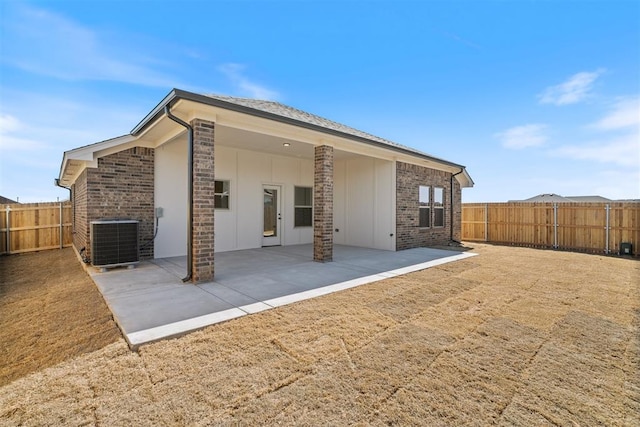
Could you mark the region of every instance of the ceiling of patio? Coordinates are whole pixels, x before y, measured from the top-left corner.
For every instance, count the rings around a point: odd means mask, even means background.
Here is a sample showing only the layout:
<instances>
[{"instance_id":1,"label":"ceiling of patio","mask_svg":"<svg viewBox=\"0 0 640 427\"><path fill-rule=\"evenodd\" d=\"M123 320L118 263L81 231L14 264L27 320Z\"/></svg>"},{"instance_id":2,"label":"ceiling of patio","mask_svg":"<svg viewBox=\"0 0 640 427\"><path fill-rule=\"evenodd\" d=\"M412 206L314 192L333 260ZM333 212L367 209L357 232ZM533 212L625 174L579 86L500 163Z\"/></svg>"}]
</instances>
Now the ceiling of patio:
<instances>
[{"instance_id":1,"label":"ceiling of patio","mask_svg":"<svg viewBox=\"0 0 640 427\"><path fill-rule=\"evenodd\" d=\"M314 156L314 146L311 144L291 139L282 138L260 133L224 126L216 126L216 144L241 149L279 155L313 160ZM358 156L357 154L335 149L334 158L338 160L346 158ZM289 144L287 147L283 144Z\"/></svg>"}]
</instances>

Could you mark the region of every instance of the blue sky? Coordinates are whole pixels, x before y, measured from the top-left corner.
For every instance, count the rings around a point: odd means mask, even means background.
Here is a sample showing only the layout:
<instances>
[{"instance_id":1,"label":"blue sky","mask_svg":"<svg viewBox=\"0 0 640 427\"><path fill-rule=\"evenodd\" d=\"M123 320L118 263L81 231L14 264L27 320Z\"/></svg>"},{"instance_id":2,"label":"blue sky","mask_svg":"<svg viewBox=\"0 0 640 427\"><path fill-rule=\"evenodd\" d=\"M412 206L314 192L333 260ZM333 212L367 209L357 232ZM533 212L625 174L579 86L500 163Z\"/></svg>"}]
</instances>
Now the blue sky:
<instances>
[{"instance_id":1,"label":"blue sky","mask_svg":"<svg viewBox=\"0 0 640 427\"><path fill-rule=\"evenodd\" d=\"M68 191L53 186L64 151L127 133L174 87L192 91L276 100L466 166L477 185L463 191L464 202L505 201L551 192L566 195L600 195L611 198L640 198L640 1L284 1L0 1L0 195L25 202L46 201L68 198Z\"/></svg>"}]
</instances>

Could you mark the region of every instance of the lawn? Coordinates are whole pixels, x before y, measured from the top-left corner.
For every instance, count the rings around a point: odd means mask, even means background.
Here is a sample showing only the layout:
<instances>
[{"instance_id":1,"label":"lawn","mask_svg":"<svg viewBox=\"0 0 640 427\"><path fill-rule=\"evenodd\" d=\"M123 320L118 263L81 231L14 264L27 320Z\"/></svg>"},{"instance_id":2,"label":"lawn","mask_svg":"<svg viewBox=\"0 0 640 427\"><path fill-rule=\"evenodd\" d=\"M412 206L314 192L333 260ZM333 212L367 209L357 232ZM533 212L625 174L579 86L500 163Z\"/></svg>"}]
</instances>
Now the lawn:
<instances>
[{"instance_id":1,"label":"lawn","mask_svg":"<svg viewBox=\"0 0 640 427\"><path fill-rule=\"evenodd\" d=\"M73 357L98 350L122 337L102 297L91 280L77 261L70 247L62 250L53 250L9 256L0 256L0 386L27 374L59 363Z\"/></svg>"},{"instance_id":2,"label":"lawn","mask_svg":"<svg viewBox=\"0 0 640 427\"><path fill-rule=\"evenodd\" d=\"M248 425L271 424L300 425L640 425L640 261L574 253L473 244L479 256L233 320L175 339L142 346L136 354L121 340L22 377L0 388L0 425Z\"/></svg>"}]
</instances>

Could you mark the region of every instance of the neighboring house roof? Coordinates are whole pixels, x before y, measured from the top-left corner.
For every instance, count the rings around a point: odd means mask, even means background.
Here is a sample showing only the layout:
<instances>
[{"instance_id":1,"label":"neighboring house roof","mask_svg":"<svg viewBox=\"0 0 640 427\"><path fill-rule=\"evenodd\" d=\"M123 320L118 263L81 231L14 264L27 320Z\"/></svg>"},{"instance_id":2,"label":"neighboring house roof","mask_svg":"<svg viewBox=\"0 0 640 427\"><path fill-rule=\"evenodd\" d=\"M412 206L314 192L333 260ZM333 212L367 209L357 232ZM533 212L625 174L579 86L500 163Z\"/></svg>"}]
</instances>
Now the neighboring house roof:
<instances>
[{"instance_id":1,"label":"neighboring house roof","mask_svg":"<svg viewBox=\"0 0 640 427\"><path fill-rule=\"evenodd\" d=\"M0 204L14 204L19 203L15 201L5 197L1 196L0 197Z\"/></svg>"},{"instance_id":2,"label":"neighboring house roof","mask_svg":"<svg viewBox=\"0 0 640 427\"><path fill-rule=\"evenodd\" d=\"M91 161L91 154L121 143L125 144L130 142L127 138L135 138L142 133L148 126L152 126L155 122L165 116L165 106L171 107L179 101L184 100L246 114L324 133L383 148L446 166L450 170L454 168L459 169L465 187L472 187L474 183L464 166L439 158L409 147L393 142L307 112L273 101L210 94L206 95L194 93L174 88L128 135L89 145L65 152L60 173L60 182L64 184L70 174L66 174L63 180L67 165L74 167L72 160Z\"/></svg>"},{"instance_id":3,"label":"neighboring house roof","mask_svg":"<svg viewBox=\"0 0 640 427\"><path fill-rule=\"evenodd\" d=\"M511 200L508 202L523 202L532 203L539 202L543 203L548 202L572 202L572 201L562 196L552 193L547 194L541 194L527 199L519 200Z\"/></svg>"},{"instance_id":4,"label":"neighboring house roof","mask_svg":"<svg viewBox=\"0 0 640 427\"><path fill-rule=\"evenodd\" d=\"M594 195L592 196L566 196L566 199L567 198L574 202L584 202L588 203L595 202L609 202L613 200L598 195Z\"/></svg>"},{"instance_id":5,"label":"neighboring house roof","mask_svg":"<svg viewBox=\"0 0 640 427\"><path fill-rule=\"evenodd\" d=\"M613 201L601 196L596 195L594 196L563 196L551 193L547 194L541 194L527 199L521 200L511 200L508 202L545 202L568 203L591 203L608 202Z\"/></svg>"}]
</instances>

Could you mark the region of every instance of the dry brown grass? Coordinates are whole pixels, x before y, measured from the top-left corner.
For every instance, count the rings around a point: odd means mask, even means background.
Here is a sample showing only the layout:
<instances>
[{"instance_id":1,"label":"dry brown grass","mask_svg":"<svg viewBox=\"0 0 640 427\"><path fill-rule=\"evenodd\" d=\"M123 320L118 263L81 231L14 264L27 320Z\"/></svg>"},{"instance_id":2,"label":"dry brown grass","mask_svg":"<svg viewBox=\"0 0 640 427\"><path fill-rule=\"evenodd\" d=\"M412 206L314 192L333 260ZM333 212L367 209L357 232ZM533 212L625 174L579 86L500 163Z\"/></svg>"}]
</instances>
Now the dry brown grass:
<instances>
[{"instance_id":1,"label":"dry brown grass","mask_svg":"<svg viewBox=\"0 0 640 427\"><path fill-rule=\"evenodd\" d=\"M640 425L640 261L553 251L475 245L480 256L219 324L181 338L143 346L138 353L129 352L123 340L102 349L30 375L0 389L0 424L13 425L245 425L268 424L318 425Z\"/></svg>"},{"instance_id":2,"label":"dry brown grass","mask_svg":"<svg viewBox=\"0 0 640 427\"><path fill-rule=\"evenodd\" d=\"M22 376L86 353L92 352L118 340L122 336L112 319L112 315L94 284L74 258L71 247L66 249L0 257L0 387Z\"/></svg>"}]
</instances>

